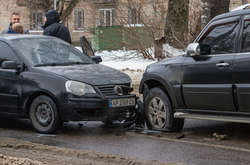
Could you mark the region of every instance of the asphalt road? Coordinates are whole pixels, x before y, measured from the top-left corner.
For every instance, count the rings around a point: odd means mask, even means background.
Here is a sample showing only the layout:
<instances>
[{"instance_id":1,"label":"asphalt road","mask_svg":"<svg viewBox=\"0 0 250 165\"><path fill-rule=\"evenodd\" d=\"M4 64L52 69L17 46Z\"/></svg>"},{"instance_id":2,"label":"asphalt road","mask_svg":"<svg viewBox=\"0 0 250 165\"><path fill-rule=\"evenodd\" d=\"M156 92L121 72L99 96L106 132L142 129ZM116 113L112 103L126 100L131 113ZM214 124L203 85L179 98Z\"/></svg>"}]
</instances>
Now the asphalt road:
<instances>
[{"instance_id":1,"label":"asphalt road","mask_svg":"<svg viewBox=\"0 0 250 165\"><path fill-rule=\"evenodd\" d=\"M9 137L37 143L61 147L95 151L110 154L116 154L127 157L136 158L142 160L159 160L163 162L173 162L186 164L205 165L243 165L250 164L250 144L248 141L250 137L250 125L228 123L207 121L189 120L186 121L184 129L182 133L164 133L144 130L136 131L132 130L128 131L118 128L105 128L102 123L96 122L81 122L81 126L77 123L66 123L62 129L56 135L45 135L36 133L32 128L30 122L25 120L0 119L0 137ZM220 135L223 135L221 139Z\"/></svg>"}]
</instances>

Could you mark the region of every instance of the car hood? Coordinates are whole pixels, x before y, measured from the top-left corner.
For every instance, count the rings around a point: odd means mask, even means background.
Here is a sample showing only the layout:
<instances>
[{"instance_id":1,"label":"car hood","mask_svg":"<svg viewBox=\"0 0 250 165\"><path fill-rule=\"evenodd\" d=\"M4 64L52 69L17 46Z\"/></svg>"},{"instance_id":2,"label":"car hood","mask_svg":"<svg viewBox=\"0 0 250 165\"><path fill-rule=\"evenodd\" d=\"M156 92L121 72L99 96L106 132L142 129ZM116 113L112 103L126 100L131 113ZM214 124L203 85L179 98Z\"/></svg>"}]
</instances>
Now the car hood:
<instances>
[{"instance_id":1,"label":"car hood","mask_svg":"<svg viewBox=\"0 0 250 165\"><path fill-rule=\"evenodd\" d=\"M123 84L132 82L128 75L112 68L99 64L89 64L87 65L83 65L63 66L55 66L37 67L40 69L44 71L50 72L60 76L62 76L68 79L76 81L84 82L88 84L95 85L119 84Z\"/></svg>"},{"instance_id":2,"label":"car hood","mask_svg":"<svg viewBox=\"0 0 250 165\"><path fill-rule=\"evenodd\" d=\"M183 57L185 56L179 55L181 56L176 56L171 58L167 58L162 60L157 63L153 63L157 65L160 64L161 65L162 64L166 65L167 64L173 64L182 63L184 58Z\"/></svg>"},{"instance_id":3,"label":"car hood","mask_svg":"<svg viewBox=\"0 0 250 165\"><path fill-rule=\"evenodd\" d=\"M182 65L184 60L184 56L178 56L171 58L167 58L158 62L152 64L148 66L147 67L146 71L144 72L149 73L154 73L152 72L156 73L159 72L160 75L162 71L168 69L166 70L172 69L178 67Z\"/></svg>"}]
</instances>

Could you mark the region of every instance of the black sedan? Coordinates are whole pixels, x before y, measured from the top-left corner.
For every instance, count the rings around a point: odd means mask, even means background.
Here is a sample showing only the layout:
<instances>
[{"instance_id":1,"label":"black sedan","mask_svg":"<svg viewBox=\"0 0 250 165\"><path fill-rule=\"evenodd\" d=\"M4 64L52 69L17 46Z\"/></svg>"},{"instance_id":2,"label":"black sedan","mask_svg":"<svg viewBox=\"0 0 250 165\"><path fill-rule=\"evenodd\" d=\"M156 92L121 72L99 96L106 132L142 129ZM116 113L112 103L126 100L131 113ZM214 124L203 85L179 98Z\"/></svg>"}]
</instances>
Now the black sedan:
<instances>
[{"instance_id":1,"label":"black sedan","mask_svg":"<svg viewBox=\"0 0 250 165\"><path fill-rule=\"evenodd\" d=\"M127 75L109 67L97 63L102 59L95 57L92 59L69 44L59 39L53 37L32 35L4 35L0 37L0 115L11 115L28 118L30 119L34 128L41 133L50 133L54 132L66 121L77 121L81 120L102 121L105 123L111 123L114 121L125 123L133 120L135 116L136 96L131 93L131 80Z\"/></svg>"}]
</instances>

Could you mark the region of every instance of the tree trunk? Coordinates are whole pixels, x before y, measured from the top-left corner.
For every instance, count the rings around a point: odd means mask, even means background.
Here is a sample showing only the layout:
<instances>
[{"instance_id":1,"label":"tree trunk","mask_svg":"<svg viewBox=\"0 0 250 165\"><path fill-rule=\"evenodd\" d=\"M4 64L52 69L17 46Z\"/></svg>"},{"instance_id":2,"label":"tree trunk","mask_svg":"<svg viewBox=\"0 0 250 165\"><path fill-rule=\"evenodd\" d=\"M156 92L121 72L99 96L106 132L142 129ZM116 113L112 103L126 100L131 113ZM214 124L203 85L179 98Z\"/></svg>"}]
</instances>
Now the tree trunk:
<instances>
[{"instance_id":1,"label":"tree trunk","mask_svg":"<svg viewBox=\"0 0 250 165\"><path fill-rule=\"evenodd\" d=\"M214 17L218 15L229 11L230 1L231 0L210 0L208 1L212 4L211 7L211 20Z\"/></svg>"},{"instance_id":2,"label":"tree trunk","mask_svg":"<svg viewBox=\"0 0 250 165\"><path fill-rule=\"evenodd\" d=\"M68 17L72 12L74 8L75 8L79 1L80 0L73 0L69 1L67 6L65 10L63 12L61 16L61 19L64 24L65 22Z\"/></svg>"},{"instance_id":3,"label":"tree trunk","mask_svg":"<svg viewBox=\"0 0 250 165\"><path fill-rule=\"evenodd\" d=\"M188 43L188 24L189 4L189 0L169 0L167 17L166 21L165 30L165 38L166 40L170 45L175 47L184 49Z\"/></svg>"},{"instance_id":4,"label":"tree trunk","mask_svg":"<svg viewBox=\"0 0 250 165\"><path fill-rule=\"evenodd\" d=\"M204 4L207 4L203 7L202 11L203 10L202 14L207 18L207 21L203 23L208 23L208 21L209 21L214 17L220 14L225 13L229 11L230 4L230 0L202 0L200 1Z\"/></svg>"},{"instance_id":5,"label":"tree trunk","mask_svg":"<svg viewBox=\"0 0 250 165\"><path fill-rule=\"evenodd\" d=\"M165 43L165 39L163 38L162 38L158 40L154 40L154 47L155 53L154 54L155 58L157 58L159 60L163 59L164 57L165 59L165 55L163 53L163 44Z\"/></svg>"}]
</instances>

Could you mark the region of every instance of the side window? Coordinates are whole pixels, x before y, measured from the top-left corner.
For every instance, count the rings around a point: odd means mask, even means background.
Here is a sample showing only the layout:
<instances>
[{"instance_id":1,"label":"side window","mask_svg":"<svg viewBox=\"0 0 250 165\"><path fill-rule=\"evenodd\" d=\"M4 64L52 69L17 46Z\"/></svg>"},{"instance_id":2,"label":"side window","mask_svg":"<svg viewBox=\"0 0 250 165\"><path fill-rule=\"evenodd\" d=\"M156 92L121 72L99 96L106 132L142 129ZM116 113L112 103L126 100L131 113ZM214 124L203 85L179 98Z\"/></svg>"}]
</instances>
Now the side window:
<instances>
[{"instance_id":1,"label":"side window","mask_svg":"<svg viewBox=\"0 0 250 165\"><path fill-rule=\"evenodd\" d=\"M229 23L221 24L213 26L204 38L203 36L199 43L207 45L209 45L211 49L211 54L229 54L234 52L235 48L237 32L239 31L239 23L237 22L231 22Z\"/></svg>"},{"instance_id":2,"label":"side window","mask_svg":"<svg viewBox=\"0 0 250 165\"><path fill-rule=\"evenodd\" d=\"M0 64L3 60L7 60L18 61L18 60L15 54L12 49L11 49L7 43L0 41Z\"/></svg>"},{"instance_id":3,"label":"side window","mask_svg":"<svg viewBox=\"0 0 250 165\"><path fill-rule=\"evenodd\" d=\"M242 40L241 52L250 52L250 20L246 20L244 23L244 27L243 31Z\"/></svg>"}]
</instances>

